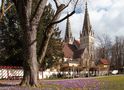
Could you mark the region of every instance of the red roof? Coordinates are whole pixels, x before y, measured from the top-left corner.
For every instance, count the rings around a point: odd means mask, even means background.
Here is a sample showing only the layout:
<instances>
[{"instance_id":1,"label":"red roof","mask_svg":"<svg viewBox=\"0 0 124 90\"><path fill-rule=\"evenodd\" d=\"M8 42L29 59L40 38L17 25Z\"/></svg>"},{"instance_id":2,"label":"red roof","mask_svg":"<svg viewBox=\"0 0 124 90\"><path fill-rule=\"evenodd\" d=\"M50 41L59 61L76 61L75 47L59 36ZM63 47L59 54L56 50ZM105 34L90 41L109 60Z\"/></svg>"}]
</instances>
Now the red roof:
<instances>
[{"instance_id":1,"label":"red roof","mask_svg":"<svg viewBox=\"0 0 124 90\"><path fill-rule=\"evenodd\" d=\"M74 40L74 42L73 42L75 45L79 47L80 46L80 42L78 40Z\"/></svg>"},{"instance_id":2,"label":"red roof","mask_svg":"<svg viewBox=\"0 0 124 90\"><path fill-rule=\"evenodd\" d=\"M0 66L0 69L19 69L23 67L17 66Z\"/></svg>"},{"instance_id":3,"label":"red roof","mask_svg":"<svg viewBox=\"0 0 124 90\"><path fill-rule=\"evenodd\" d=\"M105 65L108 65L109 63L107 59L101 59L100 62Z\"/></svg>"},{"instance_id":4,"label":"red roof","mask_svg":"<svg viewBox=\"0 0 124 90\"><path fill-rule=\"evenodd\" d=\"M73 58L73 53L74 53L72 48L70 44L65 44L63 48L64 56L66 58Z\"/></svg>"}]
</instances>

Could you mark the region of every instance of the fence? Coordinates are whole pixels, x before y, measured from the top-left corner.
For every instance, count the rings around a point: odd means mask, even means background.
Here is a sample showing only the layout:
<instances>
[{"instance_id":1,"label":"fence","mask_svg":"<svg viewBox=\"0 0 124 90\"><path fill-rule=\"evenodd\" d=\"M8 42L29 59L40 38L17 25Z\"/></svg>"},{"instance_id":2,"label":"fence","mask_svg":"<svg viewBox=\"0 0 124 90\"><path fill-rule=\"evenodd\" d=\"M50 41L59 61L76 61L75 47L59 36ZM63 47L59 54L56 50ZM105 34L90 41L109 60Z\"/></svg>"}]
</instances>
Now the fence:
<instances>
[{"instance_id":1,"label":"fence","mask_svg":"<svg viewBox=\"0 0 124 90\"><path fill-rule=\"evenodd\" d=\"M7 79L11 80L18 79L22 79L24 72L23 73L23 68L22 67L14 66L0 66L0 79ZM52 74L56 75L59 73L57 71L53 71L47 70L45 71L41 72L43 71L39 71L39 79L48 78L52 75L54 75Z\"/></svg>"},{"instance_id":2,"label":"fence","mask_svg":"<svg viewBox=\"0 0 124 90\"><path fill-rule=\"evenodd\" d=\"M9 80L14 79L21 79L23 76L23 71L22 67L12 66L0 66L0 79L11 79Z\"/></svg>"}]
</instances>

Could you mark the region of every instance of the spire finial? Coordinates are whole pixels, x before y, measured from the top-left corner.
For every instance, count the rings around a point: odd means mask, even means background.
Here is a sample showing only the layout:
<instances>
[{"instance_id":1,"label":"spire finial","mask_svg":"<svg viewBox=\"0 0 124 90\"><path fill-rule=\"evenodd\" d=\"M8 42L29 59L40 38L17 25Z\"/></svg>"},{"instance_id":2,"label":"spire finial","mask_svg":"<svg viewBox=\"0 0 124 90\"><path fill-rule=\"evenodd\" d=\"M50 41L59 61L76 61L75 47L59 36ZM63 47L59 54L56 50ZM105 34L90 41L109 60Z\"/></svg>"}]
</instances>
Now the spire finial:
<instances>
[{"instance_id":1,"label":"spire finial","mask_svg":"<svg viewBox=\"0 0 124 90\"><path fill-rule=\"evenodd\" d=\"M69 17L67 19L66 25L65 38L65 42L68 43L72 43L73 39L72 41L73 38L72 35L70 22ZM69 14L68 12L67 15Z\"/></svg>"},{"instance_id":2,"label":"spire finial","mask_svg":"<svg viewBox=\"0 0 124 90\"><path fill-rule=\"evenodd\" d=\"M85 3L85 9L84 20L83 31L81 32L84 32L83 35L87 35L85 34L89 35L90 30L91 32L91 27L89 15L87 5L87 0Z\"/></svg>"},{"instance_id":3,"label":"spire finial","mask_svg":"<svg viewBox=\"0 0 124 90\"><path fill-rule=\"evenodd\" d=\"M86 12L87 10L87 0L86 1L85 6Z\"/></svg>"}]
</instances>

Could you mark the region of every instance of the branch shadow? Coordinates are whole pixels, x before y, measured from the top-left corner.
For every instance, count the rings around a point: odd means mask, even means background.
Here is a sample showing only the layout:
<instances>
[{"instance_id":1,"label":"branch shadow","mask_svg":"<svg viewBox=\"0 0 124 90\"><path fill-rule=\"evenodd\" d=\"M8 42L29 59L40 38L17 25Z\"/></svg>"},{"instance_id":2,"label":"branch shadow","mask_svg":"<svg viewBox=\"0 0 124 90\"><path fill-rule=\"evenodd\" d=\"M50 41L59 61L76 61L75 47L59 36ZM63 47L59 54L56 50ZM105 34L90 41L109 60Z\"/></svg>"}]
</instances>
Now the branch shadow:
<instances>
[{"instance_id":1,"label":"branch shadow","mask_svg":"<svg viewBox=\"0 0 124 90\"><path fill-rule=\"evenodd\" d=\"M10 84L0 83L0 87L8 87L19 86L19 84Z\"/></svg>"}]
</instances>

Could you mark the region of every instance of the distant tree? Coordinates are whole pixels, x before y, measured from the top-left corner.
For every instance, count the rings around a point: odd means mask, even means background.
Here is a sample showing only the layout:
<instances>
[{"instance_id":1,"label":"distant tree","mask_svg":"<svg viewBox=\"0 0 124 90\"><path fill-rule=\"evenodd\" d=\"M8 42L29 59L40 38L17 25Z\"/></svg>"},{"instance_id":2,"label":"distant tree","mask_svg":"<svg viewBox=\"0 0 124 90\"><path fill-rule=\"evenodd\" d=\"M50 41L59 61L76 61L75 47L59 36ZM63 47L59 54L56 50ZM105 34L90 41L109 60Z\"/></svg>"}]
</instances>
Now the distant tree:
<instances>
[{"instance_id":1,"label":"distant tree","mask_svg":"<svg viewBox=\"0 0 124 90\"><path fill-rule=\"evenodd\" d=\"M22 39L22 33L19 27L18 17L17 16L16 11L14 6L12 6L8 11L7 13L6 11L6 16L3 17L4 21L1 22L0 27L0 31L1 29L0 34L0 59L1 65L15 65L22 66L23 57L22 54L22 44L23 46Z\"/></svg>"},{"instance_id":2,"label":"distant tree","mask_svg":"<svg viewBox=\"0 0 124 90\"><path fill-rule=\"evenodd\" d=\"M111 55L111 51L112 43L111 38L106 34L104 34L100 36L97 36L98 43L99 47L98 45L96 52L97 52L96 56L97 54L97 58L104 58L109 59Z\"/></svg>"},{"instance_id":3,"label":"distant tree","mask_svg":"<svg viewBox=\"0 0 124 90\"><path fill-rule=\"evenodd\" d=\"M62 43L63 45L61 38L60 37L60 33L61 33L58 28L54 31L56 32L52 35L50 40L49 43L46 55L45 59L47 60L45 60L48 65L47 64L47 68L49 68L53 66L53 65L57 66L56 65L60 64L60 60L63 58L62 47Z\"/></svg>"},{"instance_id":4,"label":"distant tree","mask_svg":"<svg viewBox=\"0 0 124 90\"><path fill-rule=\"evenodd\" d=\"M52 67L54 64L58 63L63 54L62 53L62 41L60 37L61 32L58 27L55 27L54 29L54 33L53 33L49 42L46 54L44 59L41 65L41 67L45 69L48 68ZM39 51L39 49L43 39L45 33L45 29L46 27L49 23L50 21L51 23L51 20L54 14L54 9L53 11L52 6L53 5L49 4L45 7L43 15L41 19L40 25L39 26L39 30L37 36L37 54Z\"/></svg>"},{"instance_id":5,"label":"distant tree","mask_svg":"<svg viewBox=\"0 0 124 90\"><path fill-rule=\"evenodd\" d=\"M122 72L122 70L124 66L124 37L116 37L115 42L112 47L112 54L111 65L113 69L117 69Z\"/></svg>"}]
</instances>

